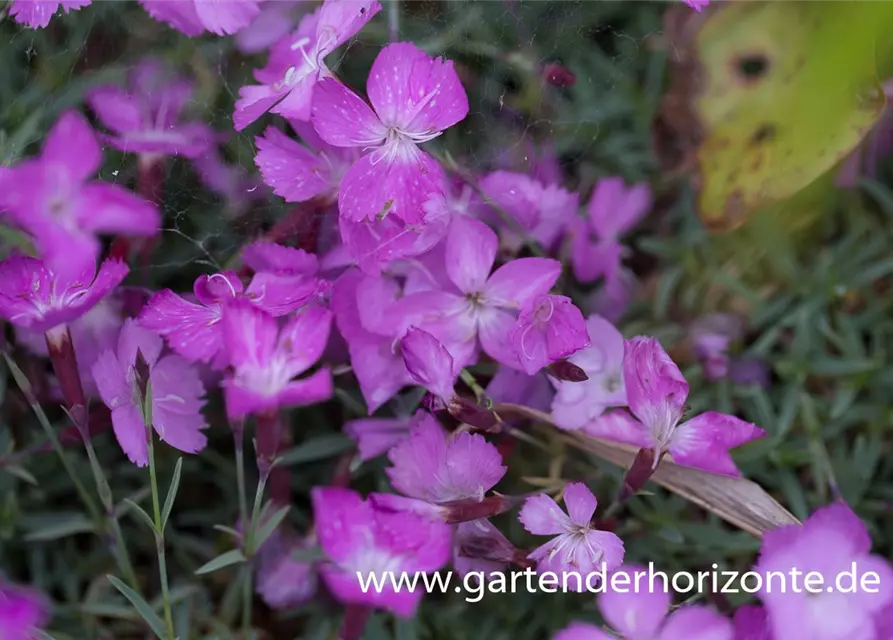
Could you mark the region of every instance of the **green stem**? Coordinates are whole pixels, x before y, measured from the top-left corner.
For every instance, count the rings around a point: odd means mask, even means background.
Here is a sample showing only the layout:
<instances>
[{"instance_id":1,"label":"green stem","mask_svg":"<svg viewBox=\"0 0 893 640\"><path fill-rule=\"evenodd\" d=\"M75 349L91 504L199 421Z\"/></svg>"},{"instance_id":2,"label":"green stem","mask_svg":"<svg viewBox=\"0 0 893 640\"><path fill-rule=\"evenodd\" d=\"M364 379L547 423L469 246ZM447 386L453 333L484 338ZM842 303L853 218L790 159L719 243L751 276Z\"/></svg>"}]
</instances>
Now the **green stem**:
<instances>
[{"instance_id":1,"label":"green stem","mask_svg":"<svg viewBox=\"0 0 893 640\"><path fill-rule=\"evenodd\" d=\"M131 588L140 593L139 583L115 511L115 507L110 487L100 465L91 441L86 439L85 445L98 494L105 510L107 523L114 539L115 555L120 571Z\"/></svg>"},{"instance_id":2,"label":"green stem","mask_svg":"<svg viewBox=\"0 0 893 640\"><path fill-rule=\"evenodd\" d=\"M158 559L166 631L168 636L169 640L175 640L172 612L167 573L164 534L164 525L162 521L154 453L154 434L151 427L147 426L149 467L155 532L156 547Z\"/></svg>"},{"instance_id":3,"label":"green stem","mask_svg":"<svg viewBox=\"0 0 893 640\"><path fill-rule=\"evenodd\" d=\"M483 400L487 401L487 396L485 390L477 381L473 374L465 368L460 373L461 380L471 389L479 403Z\"/></svg>"},{"instance_id":4,"label":"green stem","mask_svg":"<svg viewBox=\"0 0 893 640\"><path fill-rule=\"evenodd\" d=\"M246 570L243 585L243 617L242 621L244 633L247 639L251 630L251 623L252 577L250 566L251 560L255 552L254 545L254 539L258 524L263 496L269 473L269 471L260 473L250 521L247 526L244 544L244 550Z\"/></svg>"},{"instance_id":5,"label":"green stem","mask_svg":"<svg viewBox=\"0 0 893 640\"><path fill-rule=\"evenodd\" d=\"M239 509L239 521L246 534L247 543L247 532L249 528L244 455L244 423L236 426L233 430L235 445L236 468ZM250 566L246 564L242 578L242 626L247 639L251 624L252 596L252 583Z\"/></svg>"}]
</instances>

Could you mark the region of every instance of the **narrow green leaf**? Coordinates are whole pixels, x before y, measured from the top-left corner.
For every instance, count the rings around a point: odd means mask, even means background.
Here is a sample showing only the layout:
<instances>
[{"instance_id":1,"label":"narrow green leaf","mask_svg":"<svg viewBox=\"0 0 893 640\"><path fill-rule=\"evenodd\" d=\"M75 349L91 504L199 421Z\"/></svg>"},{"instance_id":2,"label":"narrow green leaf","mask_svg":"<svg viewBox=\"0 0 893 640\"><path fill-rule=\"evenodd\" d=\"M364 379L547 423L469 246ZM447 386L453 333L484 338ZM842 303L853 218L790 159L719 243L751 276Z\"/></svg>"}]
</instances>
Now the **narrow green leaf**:
<instances>
[{"instance_id":1,"label":"narrow green leaf","mask_svg":"<svg viewBox=\"0 0 893 640\"><path fill-rule=\"evenodd\" d=\"M182 469L183 458L181 456L177 461L169 489L165 501L163 508L161 524L162 531L165 530L179 487Z\"/></svg>"},{"instance_id":2,"label":"narrow green leaf","mask_svg":"<svg viewBox=\"0 0 893 640\"><path fill-rule=\"evenodd\" d=\"M24 537L26 541L45 541L58 539L79 533L93 532L93 524L87 517L79 513L73 513L50 518L42 518L36 523L33 530Z\"/></svg>"},{"instance_id":3,"label":"narrow green leaf","mask_svg":"<svg viewBox=\"0 0 893 640\"><path fill-rule=\"evenodd\" d=\"M234 564L240 563L245 561L245 557L240 549L233 549L216 557L195 571L195 575L204 575Z\"/></svg>"},{"instance_id":4,"label":"narrow green leaf","mask_svg":"<svg viewBox=\"0 0 893 640\"><path fill-rule=\"evenodd\" d=\"M140 615L159 639L163 640L165 636L164 626L162 621L145 600L137 593L113 575L107 575L108 579L137 610Z\"/></svg>"},{"instance_id":5,"label":"narrow green leaf","mask_svg":"<svg viewBox=\"0 0 893 640\"><path fill-rule=\"evenodd\" d=\"M151 516L136 503L129 499L126 498L122 501L129 506L131 511L137 515L157 536L158 532Z\"/></svg>"},{"instance_id":6,"label":"narrow green leaf","mask_svg":"<svg viewBox=\"0 0 893 640\"><path fill-rule=\"evenodd\" d=\"M34 486L39 486L38 482L32 474L23 467L16 465L6 465L1 468L8 473Z\"/></svg>"},{"instance_id":7,"label":"narrow green leaf","mask_svg":"<svg viewBox=\"0 0 893 640\"><path fill-rule=\"evenodd\" d=\"M272 534L286 516L291 506L287 505L277 511L263 523L256 533L253 542L254 550L259 549L263 544Z\"/></svg>"},{"instance_id":8,"label":"narrow green leaf","mask_svg":"<svg viewBox=\"0 0 893 640\"><path fill-rule=\"evenodd\" d=\"M224 525L216 524L212 528L227 534L241 541L242 537L242 533L235 529Z\"/></svg>"},{"instance_id":9,"label":"narrow green leaf","mask_svg":"<svg viewBox=\"0 0 893 640\"><path fill-rule=\"evenodd\" d=\"M277 462L278 465L295 465L325 459L350 450L355 446L352 440L341 434L330 434L314 438L286 452L280 456Z\"/></svg>"}]
</instances>

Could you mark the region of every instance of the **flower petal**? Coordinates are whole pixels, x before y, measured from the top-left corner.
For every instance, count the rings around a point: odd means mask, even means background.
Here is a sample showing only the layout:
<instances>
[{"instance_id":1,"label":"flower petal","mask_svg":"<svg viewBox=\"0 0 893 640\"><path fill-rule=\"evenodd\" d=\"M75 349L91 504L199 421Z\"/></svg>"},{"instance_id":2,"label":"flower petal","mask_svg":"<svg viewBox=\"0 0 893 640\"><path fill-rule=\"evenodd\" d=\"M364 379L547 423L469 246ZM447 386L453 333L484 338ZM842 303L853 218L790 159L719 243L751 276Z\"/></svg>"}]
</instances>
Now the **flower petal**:
<instances>
[{"instance_id":1,"label":"flower petal","mask_svg":"<svg viewBox=\"0 0 893 640\"><path fill-rule=\"evenodd\" d=\"M594 495L585 484L578 482L566 485L563 492L565 505L572 523L579 526L589 526L591 520L597 507L597 500Z\"/></svg>"},{"instance_id":2,"label":"flower petal","mask_svg":"<svg viewBox=\"0 0 893 640\"><path fill-rule=\"evenodd\" d=\"M144 127L143 114L136 99L115 85L107 85L94 88L87 93L86 101L103 125L107 128L120 135L135 131L139 131Z\"/></svg>"},{"instance_id":3,"label":"flower petal","mask_svg":"<svg viewBox=\"0 0 893 640\"><path fill-rule=\"evenodd\" d=\"M488 303L497 306L513 309L519 309L530 300L539 295L547 293L554 285L561 273L561 265L560 261L544 258L521 258L512 261L499 268L489 279L485 287L486 298Z\"/></svg>"},{"instance_id":4,"label":"flower petal","mask_svg":"<svg viewBox=\"0 0 893 640\"><path fill-rule=\"evenodd\" d=\"M221 329L230 364L237 368L254 366L260 368L268 366L276 349L278 334L277 322L271 315L257 308L245 299L236 299L226 304L222 311Z\"/></svg>"},{"instance_id":5,"label":"flower petal","mask_svg":"<svg viewBox=\"0 0 893 640\"><path fill-rule=\"evenodd\" d=\"M139 318L142 325L163 335L171 348L191 361L209 362L218 354L223 342L223 334L220 325L220 310L188 302L168 289L153 295L146 305Z\"/></svg>"},{"instance_id":6,"label":"flower petal","mask_svg":"<svg viewBox=\"0 0 893 640\"><path fill-rule=\"evenodd\" d=\"M626 342L624 362L624 378L629 406L632 413L650 430L672 428L682 416L689 391L689 386L679 369L654 337L636 337Z\"/></svg>"},{"instance_id":7,"label":"flower petal","mask_svg":"<svg viewBox=\"0 0 893 640\"><path fill-rule=\"evenodd\" d=\"M94 182L87 185L81 190L77 219L82 228L90 231L138 236L152 236L159 232L161 221L161 214L154 205L133 193L116 185L99 182Z\"/></svg>"},{"instance_id":8,"label":"flower petal","mask_svg":"<svg viewBox=\"0 0 893 640\"><path fill-rule=\"evenodd\" d=\"M75 181L82 181L96 172L102 162L102 153L94 131L84 116L75 111L68 110L61 115L47 135L42 148L40 157L42 162L63 167Z\"/></svg>"},{"instance_id":9,"label":"flower petal","mask_svg":"<svg viewBox=\"0 0 893 640\"><path fill-rule=\"evenodd\" d=\"M307 377L288 383L278 396L279 405L284 408L308 406L326 401L332 398L334 391L334 386L331 372L328 368L323 367Z\"/></svg>"},{"instance_id":10,"label":"flower petal","mask_svg":"<svg viewBox=\"0 0 893 640\"><path fill-rule=\"evenodd\" d=\"M716 412L705 412L678 426L675 430L669 444L669 451L676 463L714 473L732 476L741 476L729 453L730 449L765 435L764 431L752 424L733 416Z\"/></svg>"},{"instance_id":11,"label":"flower petal","mask_svg":"<svg viewBox=\"0 0 893 640\"><path fill-rule=\"evenodd\" d=\"M733 629L731 623L724 617L708 608L699 606L687 606L679 609L669 616L665 625L660 634L660 640L733 640Z\"/></svg>"},{"instance_id":12,"label":"flower petal","mask_svg":"<svg viewBox=\"0 0 893 640\"><path fill-rule=\"evenodd\" d=\"M200 21L208 31L218 35L232 35L249 24L260 11L257 0L194 0L196 13Z\"/></svg>"},{"instance_id":13,"label":"flower petal","mask_svg":"<svg viewBox=\"0 0 893 640\"><path fill-rule=\"evenodd\" d=\"M146 433L146 429L141 413L134 403L123 404L112 410L111 415L114 434L123 451L132 462L140 467L148 466L148 453Z\"/></svg>"},{"instance_id":14,"label":"flower petal","mask_svg":"<svg viewBox=\"0 0 893 640\"><path fill-rule=\"evenodd\" d=\"M384 142L388 132L367 103L344 85L333 78L324 78L314 88L311 112L311 120L316 131L325 142L336 147L365 147L378 145Z\"/></svg>"},{"instance_id":15,"label":"flower petal","mask_svg":"<svg viewBox=\"0 0 893 640\"><path fill-rule=\"evenodd\" d=\"M488 225L467 216L456 216L451 223L446 242L446 270L450 279L462 293L470 294L482 291L489 276L495 259L498 243L497 235Z\"/></svg>"},{"instance_id":16,"label":"flower petal","mask_svg":"<svg viewBox=\"0 0 893 640\"><path fill-rule=\"evenodd\" d=\"M553 499L544 493L526 499L519 513L519 520L527 531L536 535L555 535L564 533L571 522L570 518L564 513Z\"/></svg>"},{"instance_id":17,"label":"flower petal","mask_svg":"<svg viewBox=\"0 0 893 640\"><path fill-rule=\"evenodd\" d=\"M411 326L401 341L401 351L406 368L415 380L433 394L447 402L455 395L454 386L458 373L454 368L454 361L449 351L435 338L430 333Z\"/></svg>"},{"instance_id":18,"label":"flower petal","mask_svg":"<svg viewBox=\"0 0 893 640\"><path fill-rule=\"evenodd\" d=\"M381 50L371 68L367 88L370 101L382 122L411 134L424 135L442 131L462 120L468 113L469 107L466 93L450 61L431 57L411 43L400 42L390 44Z\"/></svg>"},{"instance_id":19,"label":"flower petal","mask_svg":"<svg viewBox=\"0 0 893 640\"><path fill-rule=\"evenodd\" d=\"M289 137L274 127L268 127L263 135L254 139L258 150L255 158L255 162L266 184L273 188L274 193L289 202L300 202L308 200L328 190L331 179L328 166L323 159L295 140Z\"/></svg>"}]
</instances>

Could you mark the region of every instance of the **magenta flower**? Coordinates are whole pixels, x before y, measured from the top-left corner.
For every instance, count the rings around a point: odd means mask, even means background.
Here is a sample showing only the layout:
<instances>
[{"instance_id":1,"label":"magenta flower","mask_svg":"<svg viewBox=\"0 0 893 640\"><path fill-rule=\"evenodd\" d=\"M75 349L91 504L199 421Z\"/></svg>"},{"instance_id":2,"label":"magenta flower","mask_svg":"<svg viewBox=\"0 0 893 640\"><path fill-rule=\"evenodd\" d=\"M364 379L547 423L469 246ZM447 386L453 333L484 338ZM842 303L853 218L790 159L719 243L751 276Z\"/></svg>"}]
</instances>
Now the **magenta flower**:
<instances>
[{"instance_id":1,"label":"magenta flower","mask_svg":"<svg viewBox=\"0 0 893 640\"><path fill-rule=\"evenodd\" d=\"M453 565L457 573L463 577L472 572L481 573L486 579L491 573L503 571L508 563L514 560L517 550L501 532L486 518L463 522L456 525L454 540Z\"/></svg>"},{"instance_id":2,"label":"magenta flower","mask_svg":"<svg viewBox=\"0 0 893 640\"><path fill-rule=\"evenodd\" d=\"M581 574L583 584L578 585L574 579L567 579L568 588L586 589L585 580L587 574L600 571L604 564L608 572L612 571L622 564L625 552L622 540L613 533L594 529L591 521L597 507L597 499L583 483L569 483L564 490L564 500L568 514L563 513L551 497L542 494L527 499L519 514L519 519L527 531L535 535L554 536L551 540L534 550L528 557L536 562L539 572L552 571L556 573L577 571Z\"/></svg>"},{"instance_id":3,"label":"magenta flower","mask_svg":"<svg viewBox=\"0 0 893 640\"><path fill-rule=\"evenodd\" d=\"M661 589L635 589L631 586L621 591L607 589L599 598L598 605L604 619L619 636L627 640L733 640L732 626L729 621L709 608L698 606L683 606L668 615L671 602L669 594ZM611 635L592 625L577 622L556 635L552 640L612 640L617 636ZM648 573L644 568L626 564L621 570L631 577L638 573Z\"/></svg>"},{"instance_id":4,"label":"magenta flower","mask_svg":"<svg viewBox=\"0 0 893 640\"><path fill-rule=\"evenodd\" d=\"M701 12L703 8L709 5L710 0L683 0L683 2L699 13Z\"/></svg>"},{"instance_id":5,"label":"magenta flower","mask_svg":"<svg viewBox=\"0 0 893 640\"><path fill-rule=\"evenodd\" d=\"M624 435L622 439L615 434L609 437L655 451L654 462L655 469L661 456L668 453L677 464L697 468L708 472L739 477L740 472L729 454L730 449L765 435L763 430L734 416L715 412L706 412L681 423L689 390L688 385L678 368L654 338L636 337L626 342L624 365L624 379L630 410L635 418L625 417ZM615 414L615 418L621 419L626 414Z\"/></svg>"},{"instance_id":6,"label":"magenta flower","mask_svg":"<svg viewBox=\"0 0 893 640\"><path fill-rule=\"evenodd\" d=\"M114 433L123 451L134 464L144 468L148 463L147 433L138 396L135 392L137 354L141 353L149 367L149 382L151 386L151 408L152 426L160 439L176 449L188 453L196 453L204 449L208 440L202 432L207 426L201 412L205 390L196 369L180 356L174 355L161 356L164 343L160 336L142 327L134 319L128 319L120 331L116 350L105 350L91 368L103 403L111 410Z\"/></svg>"},{"instance_id":7,"label":"magenta flower","mask_svg":"<svg viewBox=\"0 0 893 640\"><path fill-rule=\"evenodd\" d=\"M118 285L130 270L123 262L115 259L108 259L101 264L98 273L94 264L75 274L57 274L39 259L22 256L13 256L0 263L0 317L21 328L47 333L58 327L63 326L83 316Z\"/></svg>"},{"instance_id":8,"label":"magenta flower","mask_svg":"<svg viewBox=\"0 0 893 640\"><path fill-rule=\"evenodd\" d=\"M391 331L386 332L374 315L369 312L377 306L392 304L400 293L399 286L389 278L374 278L354 269L346 272L335 283L332 306L339 332L347 343L353 370L370 414L392 397L402 388L415 382L407 370L401 354L396 350L397 340ZM368 303L370 297L378 299L380 305ZM390 291L386 294L380 293L383 287ZM358 302L362 295L364 304ZM391 330L397 328L391 323ZM367 296L371 291L375 296Z\"/></svg>"},{"instance_id":9,"label":"magenta flower","mask_svg":"<svg viewBox=\"0 0 893 640\"><path fill-rule=\"evenodd\" d=\"M509 340L511 330L515 323L515 313L529 301L549 291L562 271L559 261L542 258L524 258L511 261L490 274L495 258L498 241L495 233L482 222L463 216L453 218L446 241L445 267L450 290L430 290L408 295L395 306L395 314L401 316L407 325L413 324L432 334L450 350L459 365L464 366L470 353L474 352L477 336L484 351L496 361L509 366L517 366L517 358Z\"/></svg>"},{"instance_id":10,"label":"magenta flower","mask_svg":"<svg viewBox=\"0 0 893 640\"><path fill-rule=\"evenodd\" d=\"M273 272L285 275L302 276L314 276L318 270L318 261L316 256L303 250L266 241L260 240L243 247L241 253L241 257L244 264L256 272Z\"/></svg>"},{"instance_id":11,"label":"magenta flower","mask_svg":"<svg viewBox=\"0 0 893 640\"><path fill-rule=\"evenodd\" d=\"M234 37L234 41L238 50L245 55L251 55L263 52L289 34L294 27L299 13L307 10L307 4L301 0L278 0L273 2L263 2L258 14L249 25L239 31Z\"/></svg>"},{"instance_id":12,"label":"magenta flower","mask_svg":"<svg viewBox=\"0 0 893 640\"><path fill-rule=\"evenodd\" d=\"M91 5L92 0L12 0L9 12L16 22L32 28L45 28L49 23L52 17L61 9L66 13Z\"/></svg>"},{"instance_id":13,"label":"magenta flower","mask_svg":"<svg viewBox=\"0 0 893 640\"><path fill-rule=\"evenodd\" d=\"M48 623L50 618L48 602L43 595L35 591L0 581L0 636L5 640L31 640L35 637L34 632L41 629Z\"/></svg>"},{"instance_id":14,"label":"magenta flower","mask_svg":"<svg viewBox=\"0 0 893 640\"><path fill-rule=\"evenodd\" d=\"M433 139L466 117L468 110L467 96L451 62L432 58L410 43L395 43L385 47L373 63L367 85L367 91L372 107L333 78L324 79L316 88L312 105L312 122L320 136L331 145L341 147L357 147L371 150L353 165L343 180L339 196L339 210L342 217L355 221L381 219L390 213L408 223L421 223L424 218L424 204L431 194L442 193L445 185L443 171L435 160L416 146Z\"/></svg>"},{"instance_id":15,"label":"magenta flower","mask_svg":"<svg viewBox=\"0 0 893 640\"><path fill-rule=\"evenodd\" d=\"M318 580L315 562L296 559L293 555L313 546L310 540L285 533L278 528L263 544L255 557L257 562L257 591L267 605L274 609L284 609L293 608L313 598L317 592Z\"/></svg>"},{"instance_id":16,"label":"magenta flower","mask_svg":"<svg viewBox=\"0 0 893 640\"><path fill-rule=\"evenodd\" d=\"M532 375L555 361L566 358L591 345L583 315L570 299L564 296L543 294L527 301L509 335L509 339L522 369L528 374Z\"/></svg>"},{"instance_id":17,"label":"magenta flower","mask_svg":"<svg viewBox=\"0 0 893 640\"><path fill-rule=\"evenodd\" d=\"M763 590L758 594L766 609L774 637L779 638L807 637L819 640L881 640L875 633L878 618L893 601L893 593L889 586L893 580L893 567L881 556L871 554L871 540L864 524L844 503L836 503L818 510L801 525L791 525L767 532L764 537L756 570L763 575ZM836 589L835 577L844 572L852 571L857 566L858 577L872 571L878 575L877 594L862 589L860 584L851 585L850 593ZM783 572L789 581L791 568L802 572L797 594L791 586L783 592L779 589L767 590L767 580L771 579L769 572ZM816 571L824 577L825 584L834 587L829 591L822 585L818 593L805 590L803 575Z\"/></svg>"},{"instance_id":18,"label":"magenta flower","mask_svg":"<svg viewBox=\"0 0 893 640\"><path fill-rule=\"evenodd\" d=\"M206 0L138 0L153 19L166 24L190 37L202 35L206 31L219 35L231 35L248 25L259 12L259 0L228 0L224 2L210 2Z\"/></svg>"},{"instance_id":19,"label":"magenta flower","mask_svg":"<svg viewBox=\"0 0 893 640\"><path fill-rule=\"evenodd\" d=\"M772 640L771 629L766 611L763 607L752 605L747 605L737 609L733 618L734 640Z\"/></svg>"},{"instance_id":20,"label":"magenta flower","mask_svg":"<svg viewBox=\"0 0 893 640\"><path fill-rule=\"evenodd\" d=\"M0 174L0 209L7 208L13 222L33 237L38 251L49 267L56 272L80 273L95 262L101 250L97 234L121 234L135 236L154 236L160 228L160 214L154 206L121 187L103 182L89 180L102 163L101 149L92 130L81 114L69 110L63 114L48 134L38 157L22 161L12 168Z\"/></svg>"},{"instance_id":21,"label":"magenta flower","mask_svg":"<svg viewBox=\"0 0 893 640\"><path fill-rule=\"evenodd\" d=\"M690 335L695 353L701 362L706 378L713 381L728 377L730 366L729 349L733 342L740 340L744 332L744 324L740 317L732 314L722 313L714 313L700 318L694 322L690 330Z\"/></svg>"},{"instance_id":22,"label":"magenta flower","mask_svg":"<svg viewBox=\"0 0 893 640\"><path fill-rule=\"evenodd\" d=\"M255 78L260 84L241 87L233 118L236 130L241 131L268 111L296 120L309 120L311 115L311 102L318 82L332 75L325 63L325 58L361 30L366 23L380 11L381 6L377 0L327 0L314 12L305 16L292 36L284 38L272 48L267 66L254 72Z\"/></svg>"},{"instance_id":23,"label":"magenta flower","mask_svg":"<svg viewBox=\"0 0 893 640\"><path fill-rule=\"evenodd\" d=\"M297 376L307 371L320 357L327 343L332 319L331 312L318 306L309 306L298 313L280 330L274 317L252 305L249 300L238 299L225 304L222 316L223 343L233 372L223 383L227 414L232 419L242 418L250 414L258 414L284 407L306 406L327 400L334 394L331 372L325 366L304 379L294 380Z\"/></svg>"},{"instance_id":24,"label":"magenta flower","mask_svg":"<svg viewBox=\"0 0 893 640\"><path fill-rule=\"evenodd\" d=\"M289 202L301 202L317 197L334 202L344 175L359 155L354 149L345 149L329 145L322 140L308 122L293 121L292 125L300 137L301 143L289 137L273 126L268 127L263 135L254 138L258 151L255 157L255 162L266 184L273 188L274 193Z\"/></svg>"},{"instance_id":25,"label":"magenta flower","mask_svg":"<svg viewBox=\"0 0 893 640\"><path fill-rule=\"evenodd\" d=\"M388 579L387 572L393 572L398 580L400 572L429 572L439 570L448 560L451 553L451 534L449 526L408 512L393 512L380 510L356 493L346 489L317 487L310 492L320 545L329 559L320 568L323 580L336 597L344 603L366 605L385 609L405 618L414 613L423 593L423 589L395 591ZM385 589L361 588L360 579L369 581L371 574L385 582Z\"/></svg>"},{"instance_id":26,"label":"magenta flower","mask_svg":"<svg viewBox=\"0 0 893 640\"><path fill-rule=\"evenodd\" d=\"M102 299L91 309L68 325L75 348L79 376L85 393L89 397L98 397L98 390L92 377L92 366L102 352L108 349L114 349L117 342L117 337L123 322L119 306L110 302L111 298ZM17 329L16 334L17 343L24 346L33 353L42 357L50 357L45 334L41 332L27 329Z\"/></svg>"},{"instance_id":27,"label":"magenta flower","mask_svg":"<svg viewBox=\"0 0 893 640\"><path fill-rule=\"evenodd\" d=\"M621 267L624 251L619 239L637 224L651 208L652 194L647 184L638 184L628 188L619 176L600 179L594 188L588 207L587 218L574 221L571 248L571 261L575 276L580 282L588 283L603 275L606 279L614 278Z\"/></svg>"},{"instance_id":28,"label":"magenta flower","mask_svg":"<svg viewBox=\"0 0 893 640\"><path fill-rule=\"evenodd\" d=\"M420 409L410 418L362 418L348 421L344 423L344 431L357 443L360 459L364 461L372 459L388 451L393 447L408 437L412 427L430 418L430 413Z\"/></svg>"},{"instance_id":29,"label":"magenta flower","mask_svg":"<svg viewBox=\"0 0 893 640\"><path fill-rule=\"evenodd\" d=\"M115 85L103 85L89 91L85 99L102 123L113 134L104 136L105 140L115 148L124 152L136 153L148 158L163 155L181 155L188 158L194 158L207 151L213 139L214 133L207 125L197 122L180 124L179 120L184 106L191 98L193 91L192 84L181 78L172 77L158 60L144 58L129 75L129 87L125 90Z\"/></svg>"},{"instance_id":30,"label":"magenta flower","mask_svg":"<svg viewBox=\"0 0 893 640\"><path fill-rule=\"evenodd\" d=\"M405 508L435 517L445 517L448 513L437 506L456 501L482 502L487 492L505 475L507 469L498 450L481 436L464 431L453 437L449 436L434 417L428 414L411 428L410 436L389 450L388 457L392 465L386 471L394 488L402 494L420 503L411 505L390 494L375 494L376 504Z\"/></svg>"},{"instance_id":31,"label":"magenta flower","mask_svg":"<svg viewBox=\"0 0 893 640\"><path fill-rule=\"evenodd\" d=\"M550 378L556 390L551 409L553 420L562 429L575 430L584 428L610 407L626 406L627 400L623 377L624 339L618 330L601 316L592 315L585 322L591 346L572 355L568 361L581 368L588 375L588 380L580 382L566 382Z\"/></svg>"},{"instance_id":32,"label":"magenta flower","mask_svg":"<svg viewBox=\"0 0 893 640\"><path fill-rule=\"evenodd\" d=\"M170 347L188 360L206 362L219 369L227 365L227 354L223 351L223 333L220 324L222 303L238 297L246 298L259 308L277 317L294 311L312 299L318 291L319 283L315 279L303 278L271 271L257 273L246 289L235 272L226 271L210 275L202 275L195 281L193 291L197 303L189 301L169 290L163 290L153 295L140 315L141 324L165 337Z\"/></svg>"},{"instance_id":33,"label":"magenta flower","mask_svg":"<svg viewBox=\"0 0 893 640\"><path fill-rule=\"evenodd\" d=\"M414 380L436 397L448 404L456 396L454 388L458 374L451 354L440 342L429 333L414 327L410 327L400 343L402 356L407 369Z\"/></svg>"},{"instance_id":34,"label":"magenta flower","mask_svg":"<svg viewBox=\"0 0 893 640\"><path fill-rule=\"evenodd\" d=\"M517 369L501 364L486 388L487 395L495 403L508 403L521 404L541 411L548 412L553 396L552 388L544 373L539 373L531 376Z\"/></svg>"},{"instance_id":35,"label":"magenta flower","mask_svg":"<svg viewBox=\"0 0 893 640\"><path fill-rule=\"evenodd\" d=\"M545 184L525 174L497 170L481 179L479 185L488 198L511 216L529 236L548 249L553 248L573 221L579 206L579 198L577 194L569 192L555 184ZM512 250L519 250L523 243L523 239L516 230L506 226L501 233L504 243Z\"/></svg>"},{"instance_id":36,"label":"magenta flower","mask_svg":"<svg viewBox=\"0 0 893 640\"><path fill-rule=\"evenodd\" d=\"M442 195L434 193L423 205L423 217L421 223L409 223L396 216L386 216L382 219L357 221L339 215L338 222L342 240L353 260L361 270L371 275L377 275L388 266L399 260L406 260L426 253L441 241L447 232L450 223L452 210L447 209Z\"/></svg>"}]
</instances>

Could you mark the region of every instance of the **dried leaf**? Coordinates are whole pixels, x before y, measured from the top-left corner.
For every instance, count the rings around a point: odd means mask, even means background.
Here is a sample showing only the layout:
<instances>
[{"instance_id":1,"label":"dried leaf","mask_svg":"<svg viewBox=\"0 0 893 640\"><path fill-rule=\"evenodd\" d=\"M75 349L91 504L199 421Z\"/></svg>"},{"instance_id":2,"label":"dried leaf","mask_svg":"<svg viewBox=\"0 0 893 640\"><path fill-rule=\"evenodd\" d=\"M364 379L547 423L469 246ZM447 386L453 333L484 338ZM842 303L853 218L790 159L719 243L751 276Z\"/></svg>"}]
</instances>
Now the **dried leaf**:
<instances>
[{"instance_id":1,"label":"dried leaf","mask_svg":"<svg viewBox=\"0 0 893 640\"><path fill-rule=\"evenodd\" d=\"M750 480L719 475L677 465L665 457L650 480L700 506L745 531L759 537L765 532L781 526L800 523L797 519L757 484ZM552 427L564 442L593 454L624 469L629 469L637 454L638 448L588 436L581 433L561 430L552 421L548 414L521 405L501 404L494 407L497 413L520 415Z\"/></svg>"}]
</instances>

